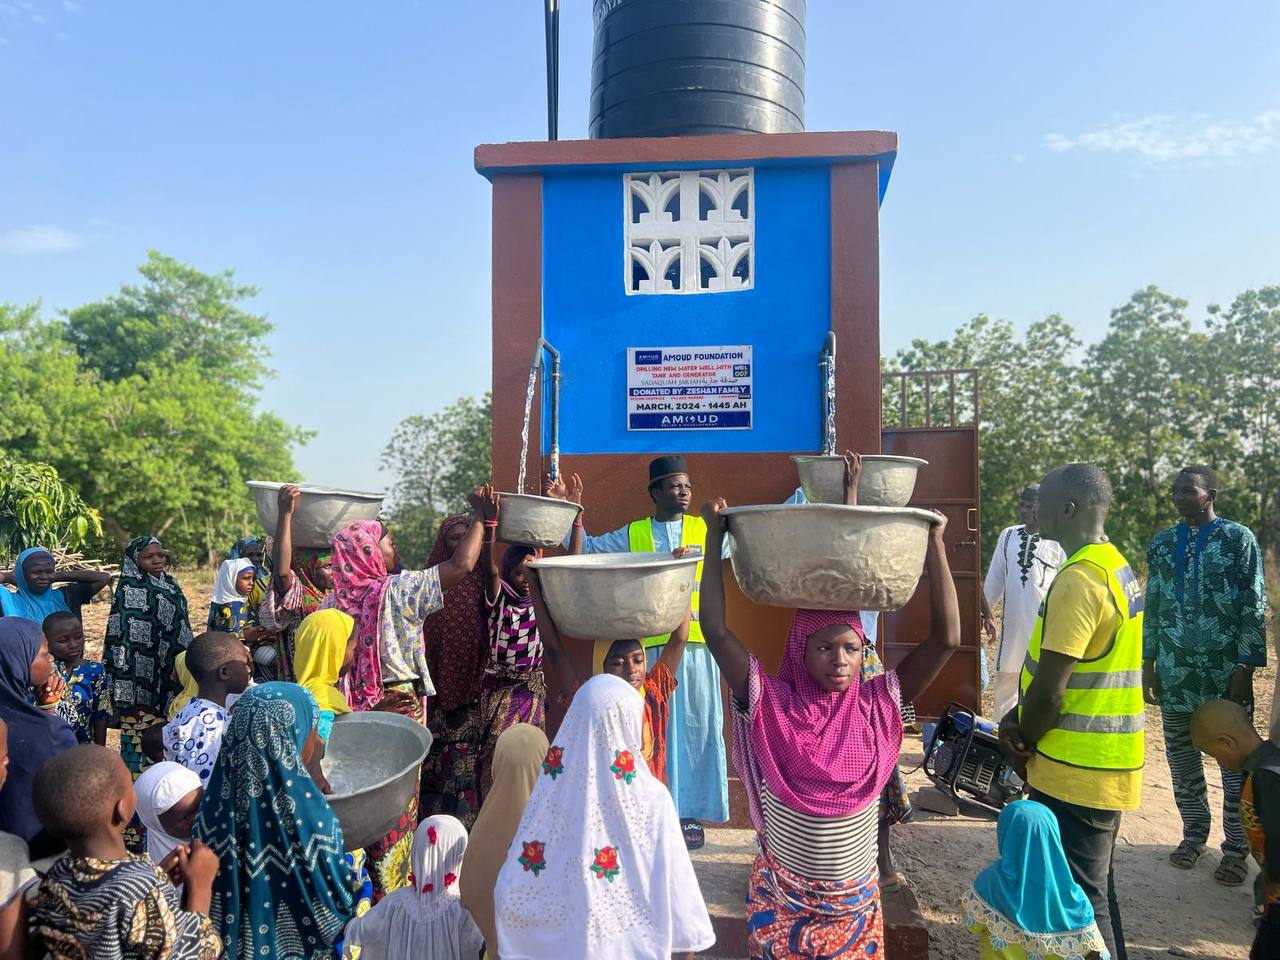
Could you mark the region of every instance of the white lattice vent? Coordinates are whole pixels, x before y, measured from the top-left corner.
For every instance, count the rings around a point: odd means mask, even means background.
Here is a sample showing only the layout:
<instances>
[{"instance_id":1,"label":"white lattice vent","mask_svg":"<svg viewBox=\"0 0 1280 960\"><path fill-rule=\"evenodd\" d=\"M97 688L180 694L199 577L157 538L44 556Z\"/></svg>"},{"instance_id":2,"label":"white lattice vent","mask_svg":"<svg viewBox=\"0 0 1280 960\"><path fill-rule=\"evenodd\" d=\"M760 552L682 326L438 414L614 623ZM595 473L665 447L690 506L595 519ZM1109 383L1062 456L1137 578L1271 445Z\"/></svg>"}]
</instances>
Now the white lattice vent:
<instances>
[{"instance_id":1,"label":"white lattice vent","mask_svg":"<svg viewBox=\"0 0 1280 960\"><path fill-rule=\"evenodd\" d=\"M624 174L624 278L627 294L685 294L747 290L754 285L754 193L752 169Z\"/></svg>"}]
</instances>

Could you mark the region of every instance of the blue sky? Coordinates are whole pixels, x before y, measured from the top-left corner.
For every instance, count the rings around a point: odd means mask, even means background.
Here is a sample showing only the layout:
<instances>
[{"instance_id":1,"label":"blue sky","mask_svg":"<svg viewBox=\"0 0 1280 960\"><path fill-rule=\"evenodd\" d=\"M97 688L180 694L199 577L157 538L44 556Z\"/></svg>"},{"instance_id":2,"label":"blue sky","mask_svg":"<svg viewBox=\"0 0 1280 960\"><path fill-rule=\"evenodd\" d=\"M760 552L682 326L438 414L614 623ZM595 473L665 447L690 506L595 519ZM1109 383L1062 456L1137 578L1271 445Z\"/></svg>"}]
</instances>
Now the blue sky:
<instances>
[{"instance_id":1,"label":"blue sky","mask_svg":"<svg viewBox=\"0 0 1280 960\"><path fill-rule=\"evenodd\" d=\"M253 306L271 317L277 378L263 386L263 404L319 434L296 458L307 479L370 488L382 486L377 456L399 420L486 388L489 376L489 187L471 166L475 144L545 136L541 3L536 0L176 3L151 0L0 0L0 301L43 301L49 312L103 296L128 280L151 247L210 271L227 267L263 291ZM1230 20L1205 3L939 4L811 1L808 18L807 128L898 131L901 150L882 212L882 347L888 354L914 336L941 337L980 310L1024 324L1058 310L1091 340L1134 289L1151 282L1191 299L1193 315L1250 287L1280 280L1280 4L1232 4ZM563 0L561 137L585 137L591 35L588 0Z\"/></svg>"}]
</instances>

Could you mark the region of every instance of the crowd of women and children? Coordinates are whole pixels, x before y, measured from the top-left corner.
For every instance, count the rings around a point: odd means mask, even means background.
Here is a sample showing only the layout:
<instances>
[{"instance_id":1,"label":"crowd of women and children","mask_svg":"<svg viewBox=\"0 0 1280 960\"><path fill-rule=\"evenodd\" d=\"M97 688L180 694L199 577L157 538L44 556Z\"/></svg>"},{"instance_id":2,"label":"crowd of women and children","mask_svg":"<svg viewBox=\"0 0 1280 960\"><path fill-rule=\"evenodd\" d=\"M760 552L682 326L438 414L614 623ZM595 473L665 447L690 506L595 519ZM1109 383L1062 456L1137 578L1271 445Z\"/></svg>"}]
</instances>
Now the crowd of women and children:
<instances>
[{"instance_id":1,"label":"crowd of women and children","mask_svg":"<svg viewBox=\"0 0 1280 960\"><path fill-rule=\"evenodd\" d=\"M730 694L732 761L745 790L759 848L744 898L753 957L878 957L885 952L881 889L895 883L887 829L912 813L897 766L908 707L935 679L960 641L960 611L938 514L926 550L932 631L887 672L875 652L876 616L854 611L797 610L774 674L727 628L723 563L729 540L719 498L691 515L692 482L681 457L659 457L649 467L647 515L614 532L589 537L581 512L564 546L571 552L664 551L701 556L689 617L672 635L595 644L590 677L581 677L543 599L529 549L495 542L502 499L487 485L470 494L471 513L445 519L426 570L402 570L391 533L376 521L349 522L323 551L292 545L298 486L283 486L271 540L240 540L220 568L207 617L195 617L156 537L139 536L125 547L99 662L87 659L80 610L111 578L57 570L52 553L35 545L18 556L0 600L0 957L282 960L679 957L711 949L714 936L689 853L702 844L704 822L728 820L721 681ZM1142 636L1142 591L1103 527L1112 491L1100 469L1076 463L1048 474L1017 538L1021 569L1048 555L1055 589L1015 638L1012 672L1002 647L996 674L1018 673L1000 735L1031 796L1005 807L998 824L999 859L977 877L962 907L984 957L1125 958L1112 861L1121 810L1137 808L1141 783L1143 695L1180 698L1165 735L1195 744L1174 769L1189 835L1172 860L1183 867L1202 854L1209 824L1197 747L1244 774L1229 799L1229 857L1249 848L1265 863L1260 956L1274 956L1280 893L1280 752L1259 740L1244 709L1242 670L1266 657L1250 636L1222 655L1213 683L1187 674L1186 652L1204 640L1189 612L1227 567L1208 558L1249 549L1240 532L1211 516L1216 481L1203 471L1180 475L1181 497L1198 510L1152 555L1169 558L1171 590L1158 600L1173 634ZM390 833L364 850L347 851L323 764L335 727L361 711L392 711L428 725L433 736L420 787ZM547 495L584 502L581 480L548 481ZM548 740L548 688L568 710ZM860 459L847 456L846 502L855 504ZM1244 880L1236 861L1224 857L1222 882ZM1011 617L1012 592L986 594ZM118 729L119 751L107 748L108 728ZM1057 540L1060 557L1036 548Z\"/></svg>"}]
</instances>

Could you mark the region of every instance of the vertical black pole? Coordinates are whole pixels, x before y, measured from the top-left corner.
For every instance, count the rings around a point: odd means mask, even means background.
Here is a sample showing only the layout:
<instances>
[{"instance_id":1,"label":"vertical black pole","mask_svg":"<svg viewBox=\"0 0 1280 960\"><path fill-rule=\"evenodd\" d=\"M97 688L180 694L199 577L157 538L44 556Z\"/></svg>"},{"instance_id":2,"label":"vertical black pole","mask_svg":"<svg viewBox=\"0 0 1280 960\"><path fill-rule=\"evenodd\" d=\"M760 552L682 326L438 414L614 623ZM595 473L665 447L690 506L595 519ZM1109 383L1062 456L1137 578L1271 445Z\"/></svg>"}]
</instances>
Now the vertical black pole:
<instances>
[{"instance_id":1,"label":"vertical black pole","mask_svg":"<svg viewBox=\"0 0 1280 960\"><path fill-rule=\"evenodd\" d=\"M545 26L548 126L548 139L553 141L558 139L558 37L559 0L545 0Z\"/></svg>"}]
</instances>

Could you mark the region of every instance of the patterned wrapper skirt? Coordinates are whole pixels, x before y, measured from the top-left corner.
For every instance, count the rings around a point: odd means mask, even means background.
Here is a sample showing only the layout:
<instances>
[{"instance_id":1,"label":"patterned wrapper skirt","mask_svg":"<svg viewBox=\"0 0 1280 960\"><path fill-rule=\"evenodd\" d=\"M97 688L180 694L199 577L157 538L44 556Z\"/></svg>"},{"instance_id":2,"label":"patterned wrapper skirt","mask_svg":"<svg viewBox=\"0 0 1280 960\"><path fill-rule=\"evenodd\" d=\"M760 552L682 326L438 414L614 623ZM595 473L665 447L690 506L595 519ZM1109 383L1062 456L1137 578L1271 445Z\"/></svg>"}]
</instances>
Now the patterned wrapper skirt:
<instances>
[{"instance_id":1,"label":"patterned wrapper skirt","mask_svg":"<svg viewBox=\"0 0 1280 960\"><path fill-rule=\"evenodd\" d=\"M142 746L142 732L155 725L166 721L164 717L145 708L135 708L120 717L120 744L121 758L134 781L153 763L146 755ZM124 838L126 846L135 853L145 851L146 843L146 831L137 815L125 829Z\"/></svg>"},{"instance_id":2,"label":"patterned wrapper skirt","mask_svg":"<svg viewBox=\"0 0 1280 960\"><path fill-rule=\"evenodd\" d=\"M884 931L877 870L873 867L867 875L845 883L819 882L805 880L779 866L761 852L754 862L746 903L749 947L753 960L825 960L829 958L847 960L878 960L882 956Z\"/></svg>"},{"instance_id":3,"label":"patterned wrapper skirt","mask_svg":"<svg viewBox=\"0 0 1280 960\"><path fill-rule=\"evenodd\" d=\"M481 733L479 754L476 764L476 775L481 803L492 785L492 762L498 737L515 723L526 723L545 729L546 688L542 672L538 670L530 674L506 677L486 676L481 694Z\"/></svg>"},{"instance_id":4,"label":"patterned wrapper skirt","mask_svg":"<svg viewBox=\"0 0 1280 960\"><path fill-rule=\"evenodd\" d=\"M372 886L374 904L380 901L386 894L408 886L411 869L410 857L413 835L418 823L418 796L414 794L394 829L380 841L367 847L366 866ZM420 723L426 722L422 699L415 697L413 712L408 716ZM400 689L412 692L416 689L412 683L386 685L386 690Z\"/></svg>"},{"instance_id":5,"label":"patterned wrapper skirt","mask_svg":"<svg viewBox=\"0 0 1280 960\"><path fill-rule=\"evenodd\" d=\"M469 830L477 817L479 809L476 775L476 762L480 747L481 705L477 702L449 711L436 711L431 714L428 725L433 738L431 750L423 766L420 802L421 816L452 815L459 819Z\"/></svg>"}]
</instances>

